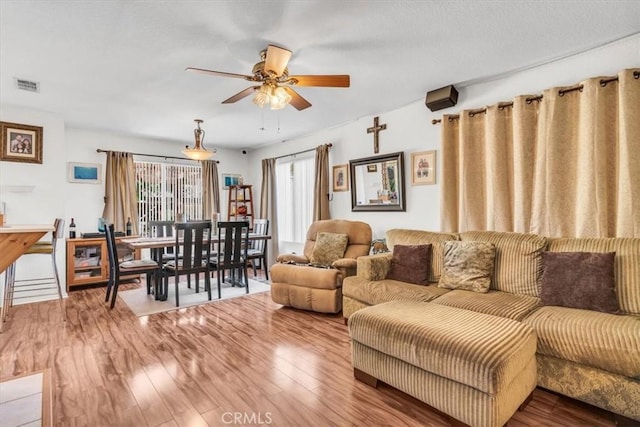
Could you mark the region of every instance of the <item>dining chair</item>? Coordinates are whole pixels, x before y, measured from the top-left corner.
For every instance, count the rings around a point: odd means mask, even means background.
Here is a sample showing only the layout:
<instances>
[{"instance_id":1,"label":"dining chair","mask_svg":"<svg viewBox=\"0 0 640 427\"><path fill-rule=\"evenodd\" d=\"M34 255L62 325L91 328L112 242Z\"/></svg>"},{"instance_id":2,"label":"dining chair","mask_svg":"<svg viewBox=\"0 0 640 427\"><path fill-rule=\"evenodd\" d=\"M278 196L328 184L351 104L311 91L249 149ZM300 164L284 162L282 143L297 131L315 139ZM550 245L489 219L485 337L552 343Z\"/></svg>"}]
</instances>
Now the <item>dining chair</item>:
<instances>
[{"instance_id":1,"label":"dining chair","mask_svg":"<svg viewBox=\"0 0 640 427\"><path fill-rule=\"evenodd\" d=\"M148 223L150 232L150 237L173 237L173 231L174 221L151 221ZM172 247L167 247L163 252L162 257L162 261L167 261L175 259L174 248Z\"/></svg>"},{"instance_id":2,"label":"dining chair","mask_svg":"<svg viewBox=\"0 0 640 427\"><path fill-rule=\"evenodd\" d=\"M120 277L141 274L146 274L147 284L155 281L155 293L160 292L160 282L161 268L160 264L153 260L149 259L132 260L128 261L120 262L118 255L117 246L114 234L114 224L108 224L105 228L105 238L106 238L109 269L109 275L106 292L105 302L108 302L111 296L110 308L113 309L116 301L118 288L120 283Z\"/></svg>"},{"instance_id":3,"label":"dining chair","mask_svg":"<svg viewBox=\"0 0 640 427\"><path fill-rule=\"evenodd\" d=\"M150 221L149 223L150 235L154 237L173 237L174 221ZM173 245L165 248L161 249L162 253L160 257L156 256L163 263L170 261L175 260L175 254ZM187 275L187 287L191 289L191 275ZM176 222L185 222L181 220ZM190 223L194 221L186 221Z\"/></svg>"},{"instance_id":4,"label":"dining chair","mask_svg":"<svg viewBox=\"0 0 640 427\"><path fill-rule=\"evenodd\" d=\"M211 268L217 272L218 297L221 298L221 285L225 275L225 271L230 270L230 278L232 286L238 285L246 287L246 293L249 293L249 288L247 272L247 259L249 228L249 221L228 221L226 222L218 222L218 237L216 247L216 256L211 258ZM241 272L245 284L241 284L236 277L236 272Z\"/></svg>"},{"instance_id":5,"label":"dining chair","mask_svg":"<svg viewBox=\"0 0 640 427\"><path fill-rule=\"evenodd\" d=\"M57 295L63 318L66 322L66 315L62 290L62 284L59 277L56 256L57 241L64 237L64 219L56 218L54 222L54 229L51 236L51 240L42 240L33 244L22 256L29 255L50 255L52 263L53 275L54 276L15 280L15 276L17 262L12 263L6 270L5 275L5 282L2 309L0 317L0 331L3 329L1 323L5 321L9 308L13 306L14 300L21 299L25 299L33 296L33 291L38 291L38 297L43 296L50 296Z\"/></svg>"},{"instance_id":6,"label":"dining chair","mask_svg":"<svg viewBox=\"0 0 640 427\"><path fill-rule=\"evenodd\" d=\"M247 260L251 264L255 278L257 275L255 262L259 262L260 269L264 270L265 277L268 281L269 277L268 268L266 259L267 253L267 242L263 239L257 239L250 242L247 252ZM264 236L268 236L269 220L267 219L255 219L254 221L253 232L255 235Z\"/></svg>"},{"instance_id":7,"label":"dining chair","mask_svg":"<svg viewBox=\"0 0 640 427\"><path fill-rule=\"evenodd\" d=\"M168 280L170 275L174 275L176 306L179 306L179 279L181 275L188 275L195 274L195 285L196 293L199 293L199 275L204 272L205 288L208 294L208 299L211 300L210 265L209 260L211 256L211 221L193 221L191 222L175 223L176 235L174 252L177 256L174 260L167 262L164 266L164 289L168 291Z\"/></svg>"}]
</instances>

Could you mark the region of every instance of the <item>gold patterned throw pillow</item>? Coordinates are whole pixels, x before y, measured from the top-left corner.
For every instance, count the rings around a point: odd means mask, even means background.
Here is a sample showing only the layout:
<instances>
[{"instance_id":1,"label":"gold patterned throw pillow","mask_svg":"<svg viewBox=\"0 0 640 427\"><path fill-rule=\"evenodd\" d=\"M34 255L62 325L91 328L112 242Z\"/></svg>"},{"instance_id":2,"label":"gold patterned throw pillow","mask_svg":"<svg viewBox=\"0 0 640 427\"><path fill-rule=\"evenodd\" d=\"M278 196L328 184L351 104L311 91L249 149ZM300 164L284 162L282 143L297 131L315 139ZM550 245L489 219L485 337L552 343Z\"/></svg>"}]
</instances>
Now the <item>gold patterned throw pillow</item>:
<instances>
[{"instance_id":1,"label":"gold patterned throw pillow","mask_svg":"<svg viewBox=\"0 0 640 427\"><path fill-rule=\"evenodd\" d=\"M326 232L317 233L315 244L311 256L310 261L315 264L330 265L337 260L343 258L348 242L348 238L347 234L342 234Z\"/></svg>"},{"instance_id":2,"label":"gold patterned throw pillow","mask_svg":"<svg viewBox=\"0 0 640 427\"><path fill-rule=\"evenodd\" d=\"M444 243L444 264L443 271L438 286L442 288L467 290L476 292L487 293L489 289L494 266L495 252L495 247L492 243L476 241L448 241Z\"/></svg>"}]
</instances>

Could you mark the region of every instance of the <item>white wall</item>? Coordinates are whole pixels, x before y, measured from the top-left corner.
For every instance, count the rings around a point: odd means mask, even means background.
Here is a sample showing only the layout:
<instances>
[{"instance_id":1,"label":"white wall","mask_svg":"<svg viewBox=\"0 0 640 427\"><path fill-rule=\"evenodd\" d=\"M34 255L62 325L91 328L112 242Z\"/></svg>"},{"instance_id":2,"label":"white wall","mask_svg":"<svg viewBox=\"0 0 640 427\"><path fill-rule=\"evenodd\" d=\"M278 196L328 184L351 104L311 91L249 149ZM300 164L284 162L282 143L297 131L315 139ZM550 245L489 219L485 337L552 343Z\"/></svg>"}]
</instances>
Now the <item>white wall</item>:
<instances>
[{"instance_id":1,"label":"white wall","mask_svg":"<svg viewBox=\"0 0 640 427\"><path fill-rule=\"evenodd\" d=\"M441 171L439 167L436 185L410 186L410 153L418 151L437 150L437 162L440 166L440 125L431 125L431 119L440 119L443 113L453 114L465 109L479 108L526 94L539 94L545 89L556 86L573 85L585 79L601 75L610 76L625 68L640 67L640 34L624 40L568 58L523 71L489 82L472 84L467 86L459 85L459 100L455 107L433 113L426 108L423 97L417 101L397 110L378 113L381 123L387 123L387 130L380 132L380 154L403 151L405 155L406 212L351 212L351 201L350 192L334 193L331 205L332 218L354 219L365 221L372 226L374 237L383 237L386 230L394 227L440 230L440 181ZM360 118L342 126L256 150L250 153L254 176L250 179L260 187L261 159L273 157L312 148L324 143L333 143L330 158L332 165L347 163L351 160L374 155L372 135L365 132L373 124L373 116Z\"/></svg>"},{"instance_id":2,"label":"white wall","mask_svg":"<svg viewBox=\"0 0 640 427\"><path fill-rule=\"evenodd\" d=\"M6 222L11 223L53 223L54 217L64 215L64 200L58 190L65 184L65 171L55 166L64 163L67 155L63 149L65 142L65 124L63 118L57 114L18 108L10 108L3 106L0 109L0 117L1 121L34 125L43 127L43 164L8 162L4 161L0 162L0 199L6 203ZM33 192L27 193L13 193L11 186L35 186Z\"/></svg>"},{"instance_id":3,"label":"white wall","mask_svg":"<svg viewBox=\"0 0 640 427\"><path fill-rule=\"evenodd\" d=\"M97 153L96 149L100 149L182 157L181 151L183 147L177 143L123 135L69 128L66 133L66 160L72 162L78 162L99 163L103 165L103 179L105 174L106 158L105 153ZM74 217L78 232L97 232L98 218L102 216L104 204L104 185L65 183L66 205L66 218ZM241 174L246 167L247 157L238 150L219 149L214 159L219 161L218 167L219 175L226 173ZM166 160L155 158L136 156L139 160L161 161L190 164L190 161ZM222 190L221 195L222 214L226 214L227 200L227 191ZM187 142L192 145L192 141Z\"/></svg>"},{"instance_id":4,"label":"white wall","mask_svg":"<svg viewBox=\"0 0 640 427\"><path fill-rule=\"evenodd\" d=\"M332 217L366 221L373 227L374 237L383 237L386 229L396 227L440 230L440 184L411 187L408 171L411 152L436 149L440 155L440 126L431 124L432 119L441 117L443 113L454 113L466 108L477 108L525 94L536 94L549 87L574 84L584 79L599 75L613 75L622 69L640 66L640 34L616 43L489 82L459 87L459 104L453 108L432 113L424 105L424 94L416 94L418 101L393 111L378 113L381 123L387 123L387 130L380 133L380 154L401 151L405 152L406 212L351 212L350 192L335 192L331 207ZM79 232L95 231L103 206L103 189L101 185L67 183L67 162L106 163L106 156L95 152L97 148L167 155L180 155L181 146L177 143L66 127L64 118L55 113L2 105L0 109L0 120L44 127L43 165L7 162L0 162L0 200L7 203L7 222L12 223L53 223L54 217L75 218ZM345 125L256 150L244 155L238 150L219 150L216 159L220 160L219 172L242 174L246 183L254 184L255 209L258 209L262 159L299 151L329 142L333 144L330 156L331 165L346 163L350 160L373 155L373 137L365 131L372 123L372 116L360 118ZM48 259L39 261L23 259L18 266L19 274L32 274L48 269ZM11 193L6 188L14 185L35 185L32 193ZM59 268L64 278L65 259L63 249L59 256ZM221 204L226 208L227 192L221 191Z\"/></svg>"},{"instance_id":5,"label":"white wall","mask_svg":"<svg viewBox=\"0 0 640 427\"><path fill-rule=\"evenodd\" d=\"M6 212L5 221L10 224L53 224L55 217L65 217L65 206L64 195L60 190L65 184L66 177L64 169L55 166L65 163L66 155L63 149L65 142L65 126L63 118L57 114L20 108L11 108L3 106L0 109L0 121L43 126L43 164L8 162L0 161L0 201L6 203ZM17 263L16 279L51 276L51 257L43 255L31 255ZM59 271L64 281L65 245L60 244L56 253ZM14 192L17 186L33 186L33 192ZM3 274L0 278L0 290L4 284Z\"/></svg>"},{"instance_id":6,"label":"white wall","mask_svg":"<svg viewBox=\"0 0 640 427\"><path fill-rule=\"evenodd\" d=\"M65 127L64 119L57 114L4 105L0 109L0 120L43 127L43 164L0 162L0 201L6 202L6 221L10 224L30 224L52 223L57 216L65 219L65 237L71 217L75 218L78 233L97 231L98 218L102 216L104 204L104 184L69 183L67 179L67 162L100 163L103 167L102 172L104 181L106 154L95 152L98 148L109 150L135 152L173 156L181 156L182 145L176 143L117 134ZM19 260L17 267L17 278L22 279L51 275L50 258L46 256L31 256ZM242 174L247 168L247 157L238 150L219 149L215 159L220 161L218 168L220 174L225 173ZM65 244L62 240L57 251L58 267L62 282L66 283L65 265L66 259ZM11 188L33 184L34 190L29 193L14 193ZM225 214L227 201L227 191L221 191L221 205ZM0 276L0 288L4 283L4 278Z\"/></svg>"}]
</instances>

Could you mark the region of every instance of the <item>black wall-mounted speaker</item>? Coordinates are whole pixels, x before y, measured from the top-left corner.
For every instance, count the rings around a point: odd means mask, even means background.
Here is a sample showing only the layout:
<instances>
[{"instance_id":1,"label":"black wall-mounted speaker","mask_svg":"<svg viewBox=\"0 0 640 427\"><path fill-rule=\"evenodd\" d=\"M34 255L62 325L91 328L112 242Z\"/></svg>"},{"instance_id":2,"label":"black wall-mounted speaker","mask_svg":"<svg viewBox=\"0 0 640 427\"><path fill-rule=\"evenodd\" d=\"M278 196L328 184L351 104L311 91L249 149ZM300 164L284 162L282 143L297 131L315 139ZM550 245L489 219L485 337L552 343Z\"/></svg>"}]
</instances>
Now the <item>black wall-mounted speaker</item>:
<instances>
[{"instance_id":1,"label":"black wall-mounted speaker","mask_svg":"<svg viewBox=\"0 0 640 427\"><path fill-rule=\"evenodd\" d=\"M426 97L425 104L431 111L435 111L451 107L456 105L458 98L458 92L453 85L449 85L432 91L427 92Z\"/></svg>"}]
</instances>

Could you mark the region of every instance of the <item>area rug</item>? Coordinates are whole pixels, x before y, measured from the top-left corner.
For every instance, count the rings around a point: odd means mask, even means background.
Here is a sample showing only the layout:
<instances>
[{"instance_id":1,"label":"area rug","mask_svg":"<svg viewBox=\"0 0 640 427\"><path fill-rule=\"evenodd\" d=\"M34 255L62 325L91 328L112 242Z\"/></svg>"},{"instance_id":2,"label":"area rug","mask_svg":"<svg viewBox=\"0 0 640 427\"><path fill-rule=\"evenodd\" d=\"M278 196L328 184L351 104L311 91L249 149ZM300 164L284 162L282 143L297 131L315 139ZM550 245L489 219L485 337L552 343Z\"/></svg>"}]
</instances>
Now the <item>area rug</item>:
<instances>
[{"instance_id":1,"label":"area rug","mask_svg":"<svg viewBox=\"0 0 640 427\"><path fill-rule=\"evenodd\" d=\"M168 296L167 301L159 301L155 300L154 295L147 295L146 286L142 286L136 289L118 292L118 295L134 313L138 317L204 304L220 301L217 297L217 285L215 279L211 282L212 288L212 301L208 300L207 292L203 290L204 286L203 280L201 280L199 293L195 293L195 284L192 279L192 288L187 288L186 281L180 284L180 306L176 308L175 301L175 285L171 282L169 283ZM247 295L245 287L233 287L228 283L223 283L221 291L223 300ZM249 293L252 294L263 292L270 291L270 284L251 279L249 279Z\"/></svg>"}]
</instances>

